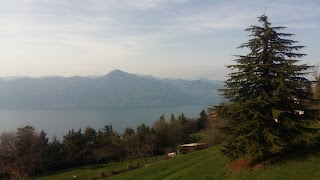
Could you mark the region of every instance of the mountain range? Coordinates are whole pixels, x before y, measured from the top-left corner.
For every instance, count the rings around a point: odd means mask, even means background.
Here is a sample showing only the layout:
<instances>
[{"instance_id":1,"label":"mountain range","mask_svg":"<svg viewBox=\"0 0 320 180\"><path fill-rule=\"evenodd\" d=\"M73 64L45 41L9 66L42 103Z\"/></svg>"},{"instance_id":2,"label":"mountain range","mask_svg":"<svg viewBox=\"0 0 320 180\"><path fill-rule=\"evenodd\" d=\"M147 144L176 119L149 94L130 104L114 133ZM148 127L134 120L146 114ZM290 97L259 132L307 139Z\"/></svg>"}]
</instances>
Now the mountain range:
<instances>
[{"instance_id":1,"label":"mountain range","mask_svg":"<svg viewBox=\"0 0 320 180\"><path fill-rule=\"evenodd\" d=\"M54 76L35 78L26 77L8 78L0 78L0 108L100 108L123 107L163 107L174 106L197 105L208 105L217 104L221 101L217 89L222 88L222 81L194 80L170 79L162 79L150 76L132 74L124 72L120 70L114 70L104 76L84 77L79 76L67 77Z\"/></svg>"}]
</instances>

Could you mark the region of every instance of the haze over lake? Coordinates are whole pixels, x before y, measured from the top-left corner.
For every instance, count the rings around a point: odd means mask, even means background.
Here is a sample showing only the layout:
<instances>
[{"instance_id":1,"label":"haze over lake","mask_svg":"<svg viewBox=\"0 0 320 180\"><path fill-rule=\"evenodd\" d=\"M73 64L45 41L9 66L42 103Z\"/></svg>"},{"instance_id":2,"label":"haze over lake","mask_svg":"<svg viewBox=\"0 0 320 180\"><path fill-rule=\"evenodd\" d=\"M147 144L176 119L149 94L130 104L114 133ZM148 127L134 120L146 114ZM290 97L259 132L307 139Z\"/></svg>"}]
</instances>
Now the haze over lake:
<instances>
[{"instance_id":1,"label":"haze over lake","mask_svg":"<svg viewBox=\"0 0 320 180\"><path fill-rule=\"evenodd\" d=\"M103 76L97 77L84 77L76 76L68 78L64 77L45 77L35 78L23 77L11 79L0 79L0 132L11 130L15 130L19 127L27 125L33 126L39 131L44 130L51 139L54 134L60 139L72 128L76 130L89 126L96 129L102 128L106 125L112 124L114 130L121 134L126 127L135 128L142 123L150 126L164 113L168 120L172 112L176 117L183 112L188 118L197 118L201 110L211 105L217 105L221 99L218 93L218 89L222 87L221 81L215 81L198 79L194 80L170 79L162 79L150 76L130 74L119 70L115 70Z\"/></svg>"},{"instance_id":2,"label":"haze over lake","mask_svg":"<svg viewBox=\"0 0 320 180\"><path fill-rule=\"evenodd\" d=\"M26 125L31 125L39 131L43 130L47 133L49 138L53 138L54 133L58 138L62 138L71 128L77 130L81 127L83 129L88 126L98 129L103 128L103 126L112 124L114 130L120 133L127 127L135 128L142 123L149 125L152 125L162 114L166 114L166 119L169 120L170 114L173 113L176 117L183 112L188 117L193 118L197 118L200 111L207 107L200 105L195 106L170 107L166 108L116 108L105 110L79 109L69 110L58 110L54 109L38 110L29 110L7 109L0 109L0 115L1 119L0 124L0 132L10 131Z\"/></svg>"}]
</instances>

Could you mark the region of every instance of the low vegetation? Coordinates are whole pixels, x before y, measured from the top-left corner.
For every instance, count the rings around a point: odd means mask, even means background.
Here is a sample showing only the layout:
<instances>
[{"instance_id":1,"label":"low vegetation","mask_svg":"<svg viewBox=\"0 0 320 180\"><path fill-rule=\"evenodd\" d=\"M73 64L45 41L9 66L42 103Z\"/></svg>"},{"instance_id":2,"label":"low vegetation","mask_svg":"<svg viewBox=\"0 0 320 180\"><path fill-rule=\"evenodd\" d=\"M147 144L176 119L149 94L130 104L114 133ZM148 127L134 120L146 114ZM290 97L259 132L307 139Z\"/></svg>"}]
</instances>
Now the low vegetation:
<instances>
[{"instance_id":1,"label":"low vegetation","mask_svg":"<svg viewBox=\"0 0 320 180\"><path fill-rule=\"evenodd\" d=\"M207 119L203 110L198 120L188 118L182 113L176 118L173 114L168 122L163 115L156 121L152 127L142 124L135 129L127 127L122 135L112 130L112 125L106 125L98 131L90 127L85 128L84 131L80 129L76 131L72 129L63 137L62 141L54 137L50 142L44 131L38 132L31 126L19 127L16 132L5 132L0 135L0 179L25 179L37 175L61 169L68 169L86 165L95 165L99 170L100 164L115 161L122 162L127 161L131 163L138 159L144 159L145 163L149 163L150 156L158 155L162 155L172 151L176 151L179 145L184 143L197 142L198 139L189 135L204 129ZM133 164L132 168L136 167Z\"/></svg>"},{"instance_id":2,"label":"low vegetation","mask_svg":"<svg viewBox=\"0 0 320 180\"><path fill-rule=\"evenodd\" d=\"M319 170L320 166L320 153L314 152L295 157L289 160L279 162L275 164L267 164L255 169L244 169L233 171L233 169L228 169L227 165L231 161L220 153L219 147L211 147L206 149L187 154L182 155L166 160L161 156L158 158L151 160L149 164L140 168L130 171L110 176L107 179L157 179L234 179L238 180L245 179L320 179L320 174ZM78 179L88 179L100 176L101 172L111 172L112 170L125 168L125 165L120 163L111 163L97 168L93 166L87 166L60 173L58 172L54 174L37 178L35 179L69 179L76 175Z\"/></svg>"},{"instance_id":3,"label":"low vegetation","mask_svg":"<svg viewBox=\"0 0 320 180\"><path fill-rule=\"evenodd\" d=\"M57 180L70 179L76 177L76 179L91 179L100 178L104 175L105 176L109 174L110 175L131 170L131 168L139 166L139 167L143 167L147 164L152 164L160 161L164 159L163 156L156 156L148 158L148 163L146 163L144 159L137 159L133 161L114 162L110 162L106 164L102 164L97 167L98 166L92 165L88 165L75 168L65 169L64 170L52 171L51 173L39 175L39 176L34 178L32 179L45 180Z\"/></svg>"}]
</instances>

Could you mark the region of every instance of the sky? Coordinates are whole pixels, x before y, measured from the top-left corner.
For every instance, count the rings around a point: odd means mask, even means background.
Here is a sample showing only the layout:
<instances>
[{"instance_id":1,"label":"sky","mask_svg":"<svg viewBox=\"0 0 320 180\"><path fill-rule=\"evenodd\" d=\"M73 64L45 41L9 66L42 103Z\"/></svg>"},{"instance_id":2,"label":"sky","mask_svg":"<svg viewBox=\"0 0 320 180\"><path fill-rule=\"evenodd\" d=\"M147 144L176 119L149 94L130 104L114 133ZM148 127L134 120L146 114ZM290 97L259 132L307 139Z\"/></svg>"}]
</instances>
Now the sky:
<instances>
[{"instance_id":1,"label":"sky","mask_svg":"<svg viewBox=\"0 0 320 180\"><path fill-rule=\"evenodd\" d=\"M306 46L301 52L308 54L301 62L313 65L320 65L320 0L314 0L163 0L9 0L0 0L0 76L48 76L52 75L71 76L104 75L114 69L120 69L127 72L148 75L165 78L175 78L192 79L201 77L219 80L224 80L229 72L225 65L233 64L234 54L246 54L247 50L236 48L248 40L248 33L243 30L252 25L259 25L257 17L266 14L273 26L281 25L288 27L283 32L294 33L293 40L299 41L298 45Z\"/></svg>"}]
</instances>

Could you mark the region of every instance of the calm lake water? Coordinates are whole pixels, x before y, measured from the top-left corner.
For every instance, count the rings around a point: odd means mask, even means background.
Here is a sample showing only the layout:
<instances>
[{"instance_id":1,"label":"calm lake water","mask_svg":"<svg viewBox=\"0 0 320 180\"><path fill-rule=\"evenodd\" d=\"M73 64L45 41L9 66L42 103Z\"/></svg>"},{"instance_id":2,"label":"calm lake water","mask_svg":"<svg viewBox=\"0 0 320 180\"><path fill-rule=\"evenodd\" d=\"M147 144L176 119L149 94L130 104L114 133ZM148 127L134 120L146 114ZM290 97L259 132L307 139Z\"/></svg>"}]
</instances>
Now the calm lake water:
<instances>
[{"instance_id":1,"label":"calm lake water","mask_svg":"<svg viewBox=\"0 0 320 180\"><path fill-rule=\"evenodd\" d=\"M163 108L136 108L104 110L31 110L22 110L0 109L0 132L10 131L14 131L18 128L27 125L33 126L38 131L44 130L48 134L48 138L52 138L54 134L60 139L72 128L76 130L80 128L83 129L88 126L97 129L103 128L103 126L112 124L114 130L120 133L127 127L135 128L142 123L149 125L152 125L154 121L158 119L162 114L166 114L166 118L168 121L172 112L176 117L183 112L188 117L193 118L197 118L200 111L206 108L205 106L183 106L185 107Z\"/></svg>"}]
</instances>

